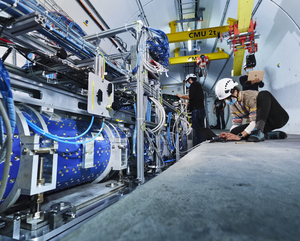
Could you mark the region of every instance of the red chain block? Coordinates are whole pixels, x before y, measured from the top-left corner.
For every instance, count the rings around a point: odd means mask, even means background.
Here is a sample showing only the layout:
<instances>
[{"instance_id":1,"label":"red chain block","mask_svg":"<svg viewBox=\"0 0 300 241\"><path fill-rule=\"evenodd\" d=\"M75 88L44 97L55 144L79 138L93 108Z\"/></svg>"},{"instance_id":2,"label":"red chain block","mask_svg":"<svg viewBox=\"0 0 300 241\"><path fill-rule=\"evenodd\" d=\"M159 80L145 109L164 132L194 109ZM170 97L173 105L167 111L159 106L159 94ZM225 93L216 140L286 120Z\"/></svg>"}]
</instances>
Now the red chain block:
<instances>
[{"instance_id":1,"label":"red chain block","mask_svg":"<svg viewBox=\"0 0 300 241\"><path fill-rule=\"evenodd\" d=\"M202 58L201 59L202 54L200 57L197 57L196 64L197 66L198 64L200 68L205 68L209 61L209 59L207 55L203 55L206 57Z\"/></svg>"}]
</instances>

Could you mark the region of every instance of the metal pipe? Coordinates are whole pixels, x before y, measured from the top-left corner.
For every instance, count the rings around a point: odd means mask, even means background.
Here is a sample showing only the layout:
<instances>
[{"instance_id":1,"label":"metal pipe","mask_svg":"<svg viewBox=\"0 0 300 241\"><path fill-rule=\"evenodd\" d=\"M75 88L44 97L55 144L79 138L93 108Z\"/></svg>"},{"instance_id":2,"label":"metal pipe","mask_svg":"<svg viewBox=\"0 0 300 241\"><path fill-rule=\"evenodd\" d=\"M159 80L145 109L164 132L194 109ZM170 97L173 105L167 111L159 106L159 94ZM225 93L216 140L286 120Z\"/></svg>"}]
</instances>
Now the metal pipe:
<instances>
[{"instance_id":1,"label":"metal pipe","mask_svg":"<svg viewBox=\"0 0 300 241\"><path fill-rule=\"evenodd\" d=\"M216 79L215 83L213 85L210 90L212 90L216 84L225 68L231 57L234 51L231 51L230 55L229 53L229 57L226 61L217 78Z\"/></svg>"},{"instance_id":2,"label":"metal pipe","mask_svg":"<svg viewBox=\"0 0 300 241\"><path fill-rule=\"evenodd\" d=\"M90 35L85 36L84 39L88 41L91 41L103 38L107 38L121 33L126 32L129 30L131 30L135 31L135 27L137 26L137 23L130 23L132 24L128 24L128 25L113 29L107 30L101 33L97 33Z\"/></svg>"},{"instance_id":3,"label":"metal pipe","mask_svg":"<svg viewBox=\"0 0 300 241\"><path fill-rule=\"evenodd\" d=\"M179 140L179 136L177 133L176 138L176 161L179 161L180 157ZM180 132L178 130L178 124L180 123L176 122L176 133ZM179 117L176 112L175 119L176 121Z\"/></svg>"},{"instance_id":4,"label":"metal pipe","mask_svg":"<svg viewBox=\"0 0 300 241\"><path fill-rule=\"evenodd\" d=\"M12 52L12 64L16 66L17 64L17 58L16 49L14 48Z\"/></svg>"},{"instance_id":5,"label":"metal pipe","mask_svg":"<svg viewBox=\"0 0 300 241\"><path fill-rule=\"evenodd\" d=\"M37 182L39 186L40 184L41 186L45 184L45 181L43 177L44 163L44 157L40 157L39 161L38 174L38 178Z\"/></svg>"},{"instance_id":6,"label":"metal pipe","mask_svg":"<svg viewBox=\"0 0 300 241\"><path fill-rule=\"evenodd\" d=\"M143 7L140 1L141 0L136 0L136 2L141 13L142 17L144 21L143 20L144 24L144 25L149 26L150 26L145 14L144 9L143 11Z\"/></svg>"},{"instance_id":7,"label":"metal pipe","mask_svg":"<svg viewBox=\"0 0 300 241\"><path fill-rule=\"evenodd\" d=\"M230 1L231 0L227 0L225 6L219 26L223 26L225 18L228 8ZM218 41L218 38L216 38L211 52L213 52L211 53L215 52ZM210 66L210 61L207 66L208 71Z\"/></svg>"},{"instance_id":8,"label":"metal pipe","mask_svg":"<svg viewBox=\"0 0 300 241\"><path fill-rule=\"evenodd\" d=\"M43 177L44 166L44 162L45 158L44 157L40 157L39 160L38 171L38 175L37 184L40 186L44 186L45 184L45 179ZM37 200L36 213L36 217L39 217L40 213L40 208L41 204L43 201L43 193L39 193L38 195L37 193Z\"/></svg>"},{"instance_id":9,"label":"metal pipe","mask_svg":"<svg viewBox=\"0 0 300 241\"><path fill-rule=\"evenodd\" d=\"M230 1L231 0L227 0L225 6L225 8L224 8L221 20L219 26L223 26L225 18L228 8ZM217 42L218 44L218 40L217 37L215 41L211 52L214 52L216 48Z\"/></svg>"},{"instance_id":10,"label":"metal pipe","mask_svg":"<svg viewBox=\"0 0 300 241\"><path fill-rule=\"evenodd\" d=\"M235 35L233 34L229 37L234 38L235 38L243 36L252 35L253 33L251 32L252 33L248 32L243 32L245 33L240 33L239 35ZM256 34L256 30L255 31L254 29L254 34Z\"/></svg>"},{"instance_id":11,"label":"metal pipe","mask_svg":"<svg viewBox=\"0 0 300 241\"><path fill-rule=\"evenodd\" d=\"M98 55L95 57L94 67L95 73L97 76L103 77L101 75L101 70L100 65L102 56Z\"/></svg>"},{"instance_id":12,"label":"metal pipe","mask_svg":"<svg viewBox=\"0 0 300 241\"><path fill-rule=\"evenodd\" d=\"M138 168L137 179L139 180L140 184L144 183L144 133L142 129L143 121L144 123L143 110L143 86L141 81L140 80L143 76L141 73L140 69L143 68L143 67L141 63L137 76L137 125L137 154L137 170Z\"/></svg>"},{"instance_id":13,"label":"metal pipe","mask_svg":"<svg viewBox=\"0 0 300 241\"><path fill-rule=\"evenodd\" d=\"M144 175L144 131L142 130L142 126L145 119L143 112L144 95L143 84L141 80L143 78L143 74L141 73L143 70L143 61L141 61L137 74L137 89L136 93L137 97L136 108L137 112L136 117L136 122L137 136L136 140L137 158L137 179L139 182L139 184L143 184L145 182ZM138 34L141 35L141 42L145 42L145 37L141 29L140 25L138 25Z\"/></svg>"},{"instance_id":14,"label":"metal pipe","mask_svg":"<svg viewBox=\"0 0 300 241\"><path fill-rule=\"evenodd\" d=\"M160 169L162 168L160 155L161 151L161 130L160 132L159 130L158 135L156 135L156 147L157 145L156 153L156 164L157 168L156 171L157 173L161 173L162 170ZM159 120L158 119L159 110L157 106L155 104L156 121L157 124ZM160 97L161 97L161 96L158 89L157 89L155 94Z\"/></svg>"}]
</instances>

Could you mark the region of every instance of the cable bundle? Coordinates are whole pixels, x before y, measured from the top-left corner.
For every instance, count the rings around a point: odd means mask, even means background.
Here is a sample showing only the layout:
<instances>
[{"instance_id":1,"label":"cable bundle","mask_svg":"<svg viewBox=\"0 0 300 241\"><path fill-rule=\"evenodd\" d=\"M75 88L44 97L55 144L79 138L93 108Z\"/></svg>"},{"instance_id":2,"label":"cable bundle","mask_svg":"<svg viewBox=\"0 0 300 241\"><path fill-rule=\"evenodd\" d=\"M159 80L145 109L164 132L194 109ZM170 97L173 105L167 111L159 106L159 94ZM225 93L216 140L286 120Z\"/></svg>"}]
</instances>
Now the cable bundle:
<instances>
[{"instance_id":1,"label":"cable bundle","mask_svg":"<svg viewBox=\"0 0 300 241\"><path fill-rule=\"evenodd\" d=\"M147 129L150 133L154 133L160 130L164 125L166 116L165 111L163 107L160 103L160 102L155 99L156 98L150 97L149 98L158 108L160 112L160 119L159 123L156 127L151 130L152 129L148 128Z\"/></svg>"},{"instance_id":2,"label":"cable bundle","mask_svg":"<svg viewBox=\"0 0 300 241\"><path fill-rule=\"evenodd\" d=\"M63 23L68 27L72 29L76 32L82 37L86 35L85 33L80 26L76 23L72 21L62 14L58 12L50 12L49 15L51 16L57 21L61 23Z\"/></svg>"},{"instance_id":3,"label":"cable bundle","mask_svg":"<svg viewBox=\"0 0 300 241\"><path fill-rule=\"evenodd\" d=\"M11 158L12 142L13 138L12 138L15 128L16 123L13 97L11 89L10 78L8 72L3 63L0 58L0 90L4 104L0 98L0 163L5 162L2 177L0 191L0 200L2 199L7 186L7 182L9 175L10 166ZM6 131L6 138L4 141L4 132L3 123Z\"/></svg>"},{"instance_id":4,"label":"cable bundle","mask_svg":"<svg viewBox=\"0 0 300 241\"><path fill-rule=\"evenodd\" d=\"M169 151L172 152L176 149L176 143L178 134L179 136L179 140L181 140L179 143L179 151L185 146L186 142L186 136L187 136L191 133L192 129L184 113L182 111L179 115L174 122L172 130L172 133L171 130L171 124L172 114L170 111L168 115L168 119L167 138ZM176 130L177 123L181 126L182 130L180 133L177 133Z\"/></svg>"},{"instance_id":5,"label":"cable bundle","mask_svg":"<svg viewBox=\"0 0 300 241\"><path fill-rule=\"evenodd\" d=\"M163 31L149 27L146 27L146 29L158 36L155 36L150 39L152 40L147 40L146 42L149 47L151 56L153 57L155 61L159 63L165 67L168 67L169 65L169 43L168 39L166 35Z\"/></svg>"},{"instance_id":6,"label":"cable bundle","mask_svg":"<svg viewBox=\"0 0 300 241\"><path fill-rule=\"evenodd\" d=\"M1 92L5 107L7 114L9 118L12 132L14 132L16 120L15 119L15 111L13 97L11 87L9 74L1 59L0 60L0 92Z\"/></svg>"},{"instance_id":7,"label":"cable bundle","mask_svg":"<svg viewBox=\"0 0 300 241\"><path fill-rule=\"evenodd\" d=\"M135 68L132 70L132 75L136 74L141 63L142 64L143 64L148 71L159 74L168 72L168 69L165 68L169 66L169 43L168 39L166 35L163 31L148 27L144 28L152 32L157 35L157 36L149 38L144 42L141 43L138 48L137 64ZM145 53L144 55L146 49L149 49L150 55L151 55L153 59L149 63ZM143 30L139 36L138 41L139 42L143 33Z\"/></svg>"}]
</instances>

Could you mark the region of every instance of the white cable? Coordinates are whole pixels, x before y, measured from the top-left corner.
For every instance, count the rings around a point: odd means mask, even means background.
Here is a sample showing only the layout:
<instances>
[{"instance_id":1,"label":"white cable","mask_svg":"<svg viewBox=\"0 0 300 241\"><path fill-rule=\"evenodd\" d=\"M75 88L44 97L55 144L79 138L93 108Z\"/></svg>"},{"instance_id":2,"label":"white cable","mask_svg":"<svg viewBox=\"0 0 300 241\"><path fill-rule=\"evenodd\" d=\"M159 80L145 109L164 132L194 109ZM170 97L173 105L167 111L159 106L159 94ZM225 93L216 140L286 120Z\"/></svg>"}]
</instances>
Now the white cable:
<instances>
[{"instance_id":1,"label":"white cable","mask_svg":"<svg viewBox=\"0 0 300 241\"><path fill-rule=\"evenodd\" d=\"M182 117L180 117L181 121L185 122L187 125L187 130L185 134L188 135L191 133L192 129L189 122L184 118Z\"/></svg>"},{"instance_id":2,"label":"white cable","mask_svg":"<svg viewBox=\"0 0 300 241\"><path fill-rule=\"evenodd\" d=\"M160 102L155 99L156 98L150 97L149 98L150 100L154 102L154 103L158 108L160 112L160 119L159 123L156 127L151 130L152 129L148 129L149 132L154 133L158 131L164 126L166 115L165 116L165 111L163 107L160 103Z\"/></svg>"},{"instance_id":3,"label":"white cable","mask_svg":"<svg viewBox=\"0 0 300 241\"><path fill-rule=\"evenodd\" d=\"M183 114L183 110L179 115L177 119L175 121L173 125L172 132L169 134L173 133L171 134L175 135L174 132L175 134L175 129L176 125L179 120L185 122L187 124L188 128L188 130L184 133L183 131L183 135L184 134L188 136L191 133L192 129L190 125L189 126L189 122L185 119L185 116L183 117L180 116ZM173 144L173 142L172 144L173 137L171 138L170 136L171 141L170 139L172 146ZM174 142L174 146L175 146L175 140Z\"/></svg>"}]
</instances>

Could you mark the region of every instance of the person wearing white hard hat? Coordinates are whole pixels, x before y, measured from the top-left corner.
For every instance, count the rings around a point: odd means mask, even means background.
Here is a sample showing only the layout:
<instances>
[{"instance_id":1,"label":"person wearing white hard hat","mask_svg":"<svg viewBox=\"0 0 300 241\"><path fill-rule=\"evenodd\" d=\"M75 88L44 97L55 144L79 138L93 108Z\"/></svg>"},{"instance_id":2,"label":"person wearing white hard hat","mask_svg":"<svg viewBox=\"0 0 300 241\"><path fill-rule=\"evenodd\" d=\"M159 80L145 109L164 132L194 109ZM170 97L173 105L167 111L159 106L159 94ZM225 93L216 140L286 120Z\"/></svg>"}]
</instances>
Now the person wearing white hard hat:
<instances>
[{"instance_id":1,"label":"person wearing white hard hat","mask_svg":"<svg viewBox=\"0 0 300 241\"><path fill-rule=\"evenodd\" d=\"M287 137L286 133L279 131L272 131L283 127L288 122L289 116L288 114L277 101L271 93L267 91L261 91L261 92L249 90L241 92L237 86L239 84L230 78L223 78L216 85L215 92L219 99L224 99L227 104L230 105L230 109L232 117L232 126L229 133L222 132L218 137L228 140L242 140L246 139L247 141L256 142L264 141L266 139L284 139ZM244 118L250 118L250 124L242 124Z\"/></svg>"},{"instance_id":2,"label":"person wearing white hard hat","mask_svg":"<svg viewBox=\"0 0 300 241\"><path fill-rule=\"evenodd\" d=\"M195 132L194 146L204 141L205 141L205 139L201 134L199 130L204 127L204 120L206 115L204 107L204 99L203 90L201 85L197 80L197 76L194 74L188 74L185 79L186 85L188 89L189 87L189 94L187 95L176 94L180 98L189 100L189 108L191 112L192 110L192 126Z\"/></svg>"}]
</instances>

